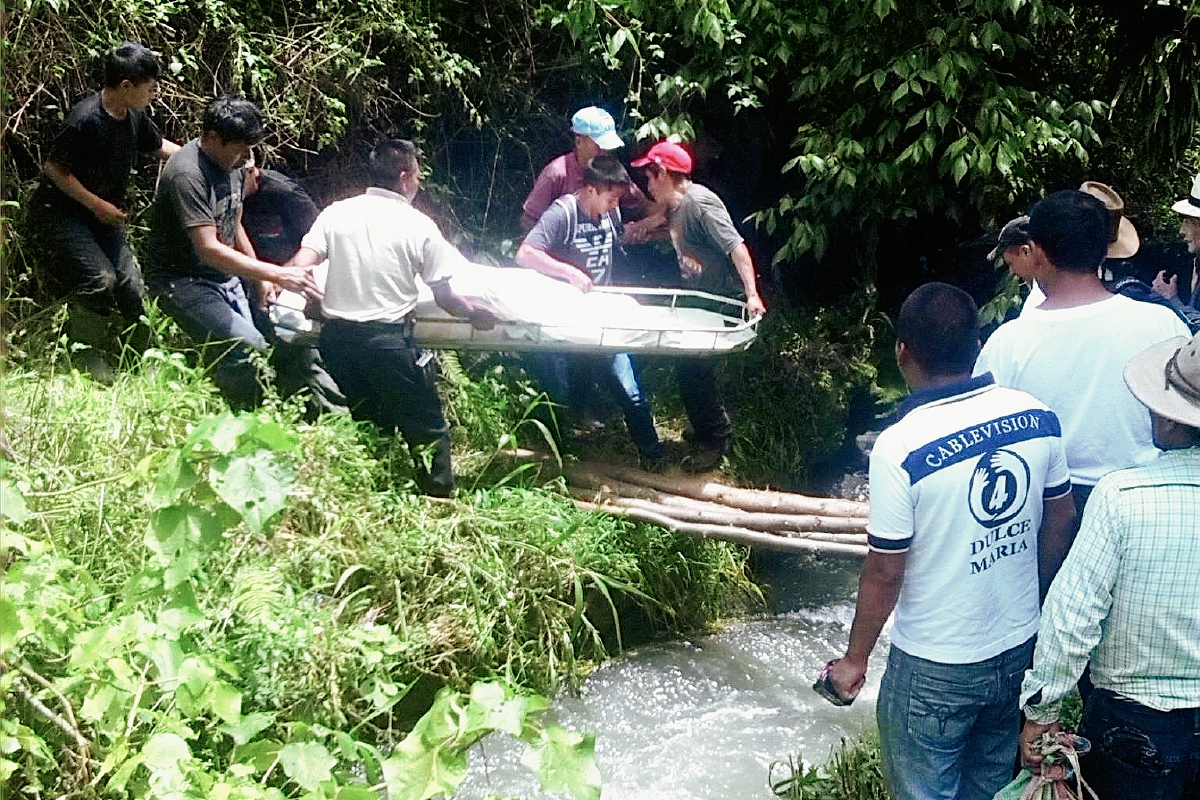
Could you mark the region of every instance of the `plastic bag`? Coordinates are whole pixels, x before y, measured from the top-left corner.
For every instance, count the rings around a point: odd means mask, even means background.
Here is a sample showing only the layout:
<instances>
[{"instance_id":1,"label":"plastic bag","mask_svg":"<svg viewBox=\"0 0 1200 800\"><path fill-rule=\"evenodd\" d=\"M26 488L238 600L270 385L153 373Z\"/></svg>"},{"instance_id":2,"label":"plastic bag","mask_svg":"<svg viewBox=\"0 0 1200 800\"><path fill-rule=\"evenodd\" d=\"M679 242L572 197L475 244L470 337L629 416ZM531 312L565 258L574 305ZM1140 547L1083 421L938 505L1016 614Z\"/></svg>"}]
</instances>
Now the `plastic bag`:
<instances>
[{"instance_id":1,"label":"plastic bag","mask_svg":"<svg viewBox=\"0 0 1200 800\"><path fill-rule=\"evenodd\" d=\"M1035 746L1045 758L1039 774L1035 775L1027 768L1022 769L1017 778L998 792L992 800L1081 800L1084 790L1095 800L1096 795L1086 783L1079 769L1078 756L1091 748L1088 740L1072 734L1047 732L1035 742ZM1081 789L1078 794L1071 784L1073 779Z\"/></svg>"},{"instance_id":2,"label":"plastic bag","mask_svg":"<svg viewBox=\"0 0 1200 800\"><path fill-rule=\"evenodd\" d=\"M1015 779L995 794L993 800L1022 800L1026 788L1030 783L1033 777L1031 772L1027 768L1023 768Z\"/></svg>"}]
</instances>

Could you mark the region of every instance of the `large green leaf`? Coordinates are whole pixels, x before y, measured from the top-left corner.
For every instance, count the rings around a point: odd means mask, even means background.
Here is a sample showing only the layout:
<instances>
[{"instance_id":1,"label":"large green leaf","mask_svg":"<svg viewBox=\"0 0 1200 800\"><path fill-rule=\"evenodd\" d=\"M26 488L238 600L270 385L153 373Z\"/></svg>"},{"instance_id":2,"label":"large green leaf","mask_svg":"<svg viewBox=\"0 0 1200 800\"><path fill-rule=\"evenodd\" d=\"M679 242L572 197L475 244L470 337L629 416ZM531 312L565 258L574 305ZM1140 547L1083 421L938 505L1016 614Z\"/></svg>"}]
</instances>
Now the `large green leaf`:
<instances>
[{"instance_id":1,"label":"large green leaf","mask_svg":"<svg viewBox=\"0 0 1200 800\"><path fill-rule=\"evenodd\" d=\"M149 530L145 539L146 546L158 557L159 566L164 568L164 587L170 590L189 578L194 571L200 567L209 551L221 541L223 526L216 516L198 507L176 505L161 509L153 513Z\"/></svg>"},{"instance_id":2,"label":"large green leaf","mask_svg":"<svg viewBox=\"0 0 1200 800\"><path fill-rule=\"evenodd\" d=\"M429 745L414 734L410 734L382 764L389 800L428 800L439 795L451 796L468 771L466 754L440 745Z\"/></svg>"},{"instance_id":3,"label":"large green leaf","mask_svg":"<svg viewBox=\"0 0 1200 800\"><path fill-rule=\"evenodd\" d=\"M22 635L21 623L14 603L0 595L0 654L6 653Z\"/></svg>"},{"instance_id":4,"label":"large green leaf","mask_svg":"<svg viewBox=\"0 0 1200 800\"><path fill-rule=\"evenodd\" d=\"M233 453L238 447L242 437L256 427L257 421L250 415L236 415L231 412L227 412L220 415L203 419L193 431L188 441L189 450L210 449L226 455Z\"/></svg>"},{"instance_id":5,"label":"large green leaf","mask_svg":"<svg viewBox=\"0 0 1200 800\"><path fill-rule=\"evenodd\" d=\"M320 788L321 783L332 779L332 770L337 764L337 759L321 744L314 742L286 744L279 753L279 759L286 775L303 788L309 791L314 791Z\"/></svg>"},{"instance_id":6,"label":"large green leaf","mask_svg":"<svg viewBox=\"0 0 1200 800\"><path fill-rule=\"evenodd\" d=\"M602 778L595 760L595 739L593 734L583 734L556 726L551 726L544 730L538 740L530 745L522 757L522 764L538 773L543 790L552 791L566 790L581 800L600 800Z\"/></svg>"},{"instance_id":7,"label":"large green leaf","mask_svg":"<svg viewBox=\"0 0 1200 800\"><path fill-rule=\"evenodd\" d=\"M28 511L23 497L19 490L8 480L0 479L0 520L5 520L19 526L28 519Z\"/></svg>"},{"instance_id":8,"label":"large green leaf","mask_svg":"<svg viewBox=\"0 0 1200 800\"><path fill-rule=\"evenodd\" d=\"M254 712L241 717L239 721L218 725L218 730L230 736L238 746L245 745L274 722L275 717L274 713L260 712Z\"/></svg>"},{"instance_id":9,"label":"large green leaf","mask_svg":"<svg viewBox=\"0 0 1200 800\"><path fill-rule=\"evenodd\" d=\"M287 498L295 479L294 469L270 451L262 450L249 455L217 460L211 467L211 482L214 489L224 502L239 513L252 531L259 532L265 530L267 523L286 506Z\"/></svg>"}]
</instances>

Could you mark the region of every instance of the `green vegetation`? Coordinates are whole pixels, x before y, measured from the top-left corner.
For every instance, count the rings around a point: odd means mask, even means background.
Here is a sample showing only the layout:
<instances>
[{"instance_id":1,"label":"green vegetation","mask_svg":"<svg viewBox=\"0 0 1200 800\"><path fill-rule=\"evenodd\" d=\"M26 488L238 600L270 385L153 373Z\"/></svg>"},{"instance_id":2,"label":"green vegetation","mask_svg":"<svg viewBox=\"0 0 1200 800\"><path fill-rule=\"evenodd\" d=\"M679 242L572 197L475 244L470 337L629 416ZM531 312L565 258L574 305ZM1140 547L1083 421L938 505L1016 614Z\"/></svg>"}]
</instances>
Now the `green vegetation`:
<instances>
[{"instance_id":1,"label":"green vegetation","mask_svg":"<svg viewBox=\"0 0 1200 800\"><path fill-rule=\"evenodd\" d=\"M5 379L4 579L0 602L0 658L4 660L2 767L8 790L39 797L79 791L92 796L217 796L372 797L380 785L405 798L414 769L400 760L417 761L433 783L460 773L464 750L490 728L507 730L531 743L530 761L548 782L591 797L590 739L540 724L543 702L529 695L574 684L629 639L697 628L754 598L741 551L719 543L695 540L581 511L553 486L529 488L518 474L502 487L481 481L456 502L428 501L405 489L412 476L400 447L339 416L301 423L299 405L272 401L256 414L231 416L182 353L151 350L105 389L67 369L65 344L37 317L15 327ZM459 372L450 405L473 404L497 389ZM507 406L493 399L492 413L518 423L527 397L513 393ZM433 701L433 710L406 745L398 744ZM464 446L462 463L496 466Z\"/></svg>"},{"instance_id":2,"label":"green vegetation","mask_svg":"<svg viewBox=\"0 0 1200 800\"><path fill-rule=\"evenodd\" d=\"M386 130L420 138L432 167L426 202L450 233L473 252L499 253L515 235L521 200L540 166L567 147L565 116L586 101L610 106L637 146L671 132L696 142L701 176L716 181L738 215L755 215L759 263L786 283L801 275L806 285L787 292L805 298L808 284L838 298L871 290L874 282L911 288L911 280L979 270L967 252L952 253L923 274L915 259L943 246L958 249L1028 205L1043 188L1077 184L1085 174L1119 187L1144 228L1193 175L1200 107L1200 9L1185 0L1099 4L1068 0L963 0L950 6L933 0L826 0L651 3L644 0L499 0L469 14L449 2L270 2L106 0L21 0L10 7L2 39L4 70L3 197L16 224L5 232L6 282L39 297L45 292L20 216L47 143L74 99L95 87L97 57L123 38L136 38L161 52L172 73L156 112L168 136L190 139L204 103L219 91L240 91L262 105L270 121L266 149L292 167L325 200L359 188L366 141ZM137 178L144 190L154 184L153 168ZM882 297L884 311L899 301L889 294Z\"/></svg>"},{"instance_id":3,"label":"green vegetation","mask_svg":"<svg viewBox=\"0 0 1200 800\"><path fill-rule=\"evenodd\" d=\"M853 740L844 739L834 750L828 763L822 766L805 766L802 758L772 765L771 788L776 796L788 800L890 800L890 795L884 783L878 737L872 734ZM777 780L774 775L777 768L787 774Z\"/></svg>"}]
</instances>

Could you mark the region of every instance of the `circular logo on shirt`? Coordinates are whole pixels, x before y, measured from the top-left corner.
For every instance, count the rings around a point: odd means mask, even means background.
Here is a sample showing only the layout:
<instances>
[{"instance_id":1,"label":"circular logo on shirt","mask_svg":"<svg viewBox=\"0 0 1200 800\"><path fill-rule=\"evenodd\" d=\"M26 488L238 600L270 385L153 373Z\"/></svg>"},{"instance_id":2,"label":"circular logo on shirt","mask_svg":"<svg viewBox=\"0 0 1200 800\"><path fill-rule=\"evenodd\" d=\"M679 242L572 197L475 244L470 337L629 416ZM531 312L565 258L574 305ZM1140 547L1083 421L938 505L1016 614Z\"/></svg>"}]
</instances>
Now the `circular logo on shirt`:
<instances>
[{"instance_id":1,"label":"circular logo on shirt","mask_svg":"<svg viewBox=\"0 0 1200 800\"><path fill-rule=\"evenodd\" d=\"M1000 447L981 456L972 475L969 491L969 503L972 514L981 525L991 528L1005 524L1021 513L1028 498L1030 482L1030 470L1027 463L1017 453Z\"/></svg>"}]
</instances>

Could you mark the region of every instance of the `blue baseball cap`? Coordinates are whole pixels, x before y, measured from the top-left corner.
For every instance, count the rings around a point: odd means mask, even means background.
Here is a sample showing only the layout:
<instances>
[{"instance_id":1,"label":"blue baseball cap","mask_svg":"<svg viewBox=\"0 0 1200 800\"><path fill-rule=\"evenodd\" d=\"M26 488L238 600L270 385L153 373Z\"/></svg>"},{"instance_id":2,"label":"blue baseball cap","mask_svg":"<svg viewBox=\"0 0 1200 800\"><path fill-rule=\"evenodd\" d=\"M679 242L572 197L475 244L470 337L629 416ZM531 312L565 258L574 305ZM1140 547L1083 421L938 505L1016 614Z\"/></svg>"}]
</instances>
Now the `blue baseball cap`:
<instances>
[{"instance_id":1,"label":"blue baseball cap","mask_svg":"<svg viewBox=\"0 0 1200 800\"><path fill-rule=\"evenodd\" d=\"M624 146L624 142L616 132L614 119L608 112L601 108L594 106L590 106L578 110L572 117L571 131L576 134L588 136L603 150L613 150Z\"/></svg>"}]
</instances>

